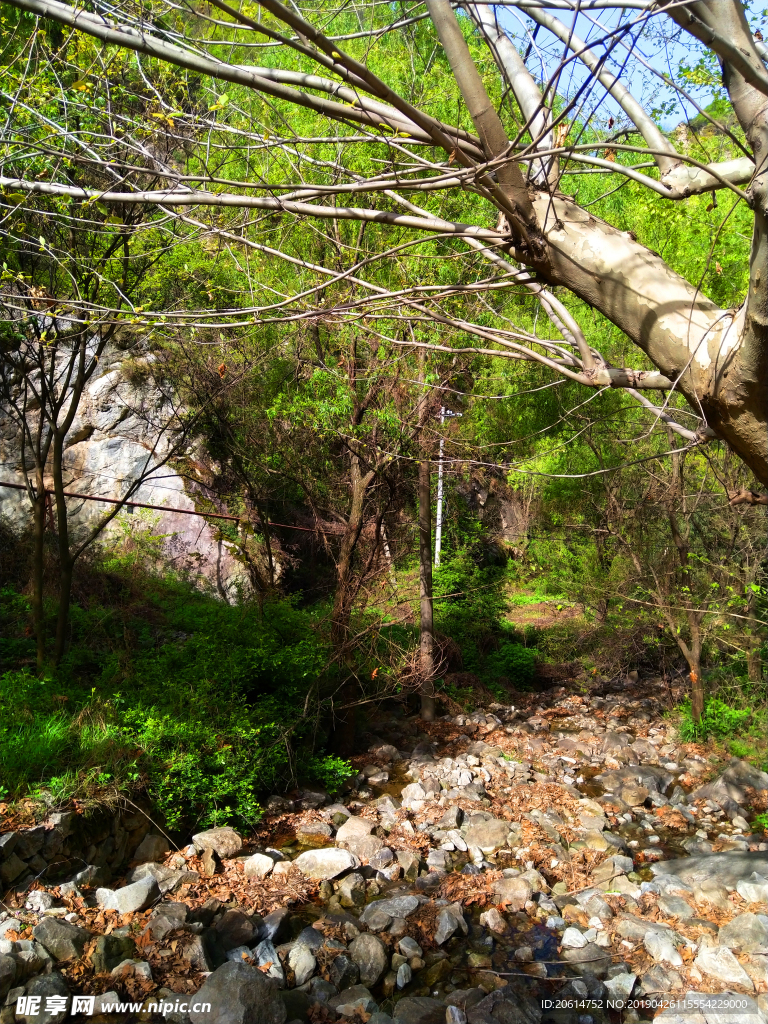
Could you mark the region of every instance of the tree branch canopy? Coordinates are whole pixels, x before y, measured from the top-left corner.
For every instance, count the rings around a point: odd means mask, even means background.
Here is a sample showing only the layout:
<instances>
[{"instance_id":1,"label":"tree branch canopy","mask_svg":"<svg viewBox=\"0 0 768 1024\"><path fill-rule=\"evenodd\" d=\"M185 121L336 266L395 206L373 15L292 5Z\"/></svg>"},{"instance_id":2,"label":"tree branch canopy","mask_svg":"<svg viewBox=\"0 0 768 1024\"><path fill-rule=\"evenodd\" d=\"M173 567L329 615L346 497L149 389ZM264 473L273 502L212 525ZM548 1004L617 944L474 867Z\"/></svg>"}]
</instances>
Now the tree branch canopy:
<instances>
[{"instance_id":1,"label":"tree branch canopy","mask_svg":"<svg viewBox=\"0 0 768 1024\"><path fill-rule=\"evenodd\" d=\"M348 9L262 0L255 10L215 0L215 11L179 11L149 4L141 16L123 1L86 11L58 0L7 0L17 16L3 94L5 125L0 130L0 240L19 260L4 278L16 289L7 305L9 322L22 323L34 305L29 283L45 262L57 316L127 318L122 280L132 259L128 236L161 261L193 246L215 247L240 283L224 294L200 283L200 309L184 311L147 301L129 311L133 325L151 308L153 329L165 318L176 329L230 331L287 324L330 323L399 348L407 343L437 352L523 360L590 390L624 390L658 429L677 431L693 445L716 439L729 445L762 484L768 484L768 74L739 0L705 0L656 8L640 2L578 6L589 29L580 36L547 9L574 10L565 0L468 4L466 12L445 0L430 0L407 12L352 3ZM701 63L661 77L642 50L651 18L675 23ZM83 297L79 230L103 235L108 248L110 302ZM725 111L675 128L643 98L660 89L668 111L704 79ZM691 225L684 252L664 235L668 216ZM542 310L554 336L542 336L536 317ZM639 394L647 389L664 393L657 406ZM42 68L43 84L32 88L31 67ZM733 205L717 206L716 190Z\"/></svg>"}]
</instances>

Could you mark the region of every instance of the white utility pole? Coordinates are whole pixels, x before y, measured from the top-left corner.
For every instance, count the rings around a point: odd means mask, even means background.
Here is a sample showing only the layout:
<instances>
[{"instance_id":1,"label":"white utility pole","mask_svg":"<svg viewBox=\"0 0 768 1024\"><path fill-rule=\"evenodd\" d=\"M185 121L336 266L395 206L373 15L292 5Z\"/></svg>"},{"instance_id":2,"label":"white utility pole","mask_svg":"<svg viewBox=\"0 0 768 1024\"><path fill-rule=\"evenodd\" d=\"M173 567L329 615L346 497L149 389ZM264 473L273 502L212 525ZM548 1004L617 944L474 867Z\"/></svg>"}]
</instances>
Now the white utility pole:
<instances>
[{"instance_id":1,"label":"white utility pole","mask_svg":"<svg viewBox=\"0 0 768 1024\"><path fill-rule=\"evenodd\" d=\"M437 568L440 564L441 539L443 512L443 466L444 438L441 437L439 445L438 476L435 539L435 551L434 564ZM441 406L441 413L440 422L442 427L445 420L445 408Z\"/></svg>"}]
</instances>

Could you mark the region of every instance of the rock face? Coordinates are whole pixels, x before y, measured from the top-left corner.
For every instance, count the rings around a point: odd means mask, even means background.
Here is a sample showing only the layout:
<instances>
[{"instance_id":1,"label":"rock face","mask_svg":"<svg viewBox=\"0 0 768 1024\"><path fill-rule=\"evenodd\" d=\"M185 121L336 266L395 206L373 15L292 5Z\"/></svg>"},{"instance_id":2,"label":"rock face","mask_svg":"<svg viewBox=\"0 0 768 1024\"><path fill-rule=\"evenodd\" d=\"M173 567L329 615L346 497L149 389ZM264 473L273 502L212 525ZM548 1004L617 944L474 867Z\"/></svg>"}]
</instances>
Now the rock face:
<instances>
[{"instance_id":1,"label":"rock face","mask_svg":"<svg viewBox=\"0 0 768 1024\"><path fill-rule=\"evenodd\" d=\"M134 389L122 371L127 357L142 356L137 351L126 352L113 345L104 352L98 372L88 384L69 435L64 459L68 490L114 498L123 496L126 481L136 479L145 469L148 454L155 444L160 427L167 422L171 412L160 395L146 388ZM164 535L163 554L170 568L202 581L226 599L251 590L247 572L218 532L199 517L170 511L153 514L153 533ZM150 478L136 491L133 501L175 509L194 510L195 503L187 491L189 484L167 464L157 479ZM19 464L20 444L13 421L0 406L0 456L5 481L24 483ZM0 516L19 526L32 522L30 503L25 492L0 487ZM73 509L72 528L75 534L95 525L102 516L105 505L87 500ZM119 525L107 528L104 542L118 535ZM155 461L162 459L168 451L162 440Z\"/></svg>"},{"instance_id":2,"label":"rock face","mask_svg":"<svg viewBox=\"0 0 768 1024\"><path fill-rule=\"evenodd\" d=\"M256 967L243 963L229 962L210 975L196 995L196 1004L203 1004L203 1008L189 1012L191 1024L284 1024L287 1014L276 985ZM210 1003L210 1009L204 1008L206 1003Z\"/></svg>"}]
</instances>

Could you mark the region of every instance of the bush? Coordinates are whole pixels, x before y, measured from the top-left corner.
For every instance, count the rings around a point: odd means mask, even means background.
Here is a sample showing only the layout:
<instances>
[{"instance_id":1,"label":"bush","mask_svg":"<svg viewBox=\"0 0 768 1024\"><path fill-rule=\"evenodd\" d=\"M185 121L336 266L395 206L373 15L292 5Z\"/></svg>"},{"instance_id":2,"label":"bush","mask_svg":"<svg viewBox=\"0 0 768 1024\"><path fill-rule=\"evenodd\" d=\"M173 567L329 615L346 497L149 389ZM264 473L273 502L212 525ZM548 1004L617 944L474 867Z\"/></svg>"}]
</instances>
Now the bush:
<instances>
[{"instance_id":1,"label":"bush","mask_svg":"<svg viewBox=\"0 0 768 1024\"><path fill-rule=\"evenodd\" d=\"M695 722L692 715L690 698L686 700L679 709L681 714L680 735L684 742L702 740L711 735L718 738L723 738L731 735L744 727L753 715L752 709L734 709L716 697L706 701L700 722Z\"/></svg>"},{"instance_id":2,"label":"bush","mask_svg":"<svg viewBox=\"0 0 768 1024\"><path fill-rule=\"evenodd\" d=\"M504 640L499 645L498 649L490 654L485 660L484 673L491 680L506 676L516 690L528 690L533 688L536 672L537 650L512 641Z\"/></svg>"}]
</instances>

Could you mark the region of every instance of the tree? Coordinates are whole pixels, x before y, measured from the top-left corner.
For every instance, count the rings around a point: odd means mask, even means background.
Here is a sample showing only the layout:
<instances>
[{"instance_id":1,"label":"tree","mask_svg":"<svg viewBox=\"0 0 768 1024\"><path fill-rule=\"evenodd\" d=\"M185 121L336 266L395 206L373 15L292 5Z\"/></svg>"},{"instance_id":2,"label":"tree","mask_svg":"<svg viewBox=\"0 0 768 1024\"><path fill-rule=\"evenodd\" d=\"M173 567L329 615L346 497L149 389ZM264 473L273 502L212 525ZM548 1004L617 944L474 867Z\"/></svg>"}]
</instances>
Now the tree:
<instances>
[{"instance_id":1,"label":"tree","mask_svg":"<svg viewBox=\"0 0 768 1024\"><path fill-rule=\"evenodd\" d=\"M766 400L768 312L768 79L764 49L738 0L702 0L652 9L635 0L585 6L572 25L523 0L517 6L537 26L517 49L504 12L516 6L427 0L425 8L314 5L306 15L278 0L263 0L255 13L213 0L214 13L125 4L88 12L55 0L8 0L19 14L14 37L23 37L6 89L7 118L1 131L3 204L17 214L49 204L50 216L75 216L100 204L105 210L140 208L145 222L175 246L213 238L228 248L233 259L259 257L259 271L242 268L247 287L231 303L210 292L213 309L146 308L140 315L147 329L190 331L215 327L225 334L244 324L282 325L316 321L349 327L392 352L415 343L402 324L417 328L416 344L455 359L460 353L535 362L586 389L620 389L644 411L651 429L672 430L682 451L720 439L767 485ZM733 205L723 218L715 211L704 274L691 280L639 237L579 202L578 174L605 176L607 194L621 187L661 218L665 207L730 192ZM754 220L750 253L743 245L743 286L734 304L719 306L709 273L728 223ZM644 78L703 117L708 131L669 137L643 100ZM655 72L640 51L652 32L702 52L698 66L681 65L675 78ZM702 80L715 89L728 117L702 111L690 92ZM324 257L312 262L295 245L297 222L323 240ZM116 116L111 104L131 77L134 105ZM105 99L100 129L80 132L79 121ZM57 70L40 96L32 73L47 63ZM46 160L45 175L23 173L30 154ZM605 349L606 321L618 328L624 344ZM84 303L94 317L110 310L102 301ZM340 253L362 249L368 251L343 267ZM16 232L15 246L34 246L34 237ZM90 38L89 63L82 59L82 38ZM591 45L576 33L588 25ZM268 66L251 65L254 50ZM539 311L550 329L542 336Z\"/></svg>"}]
</instances>

